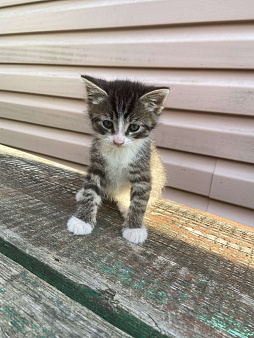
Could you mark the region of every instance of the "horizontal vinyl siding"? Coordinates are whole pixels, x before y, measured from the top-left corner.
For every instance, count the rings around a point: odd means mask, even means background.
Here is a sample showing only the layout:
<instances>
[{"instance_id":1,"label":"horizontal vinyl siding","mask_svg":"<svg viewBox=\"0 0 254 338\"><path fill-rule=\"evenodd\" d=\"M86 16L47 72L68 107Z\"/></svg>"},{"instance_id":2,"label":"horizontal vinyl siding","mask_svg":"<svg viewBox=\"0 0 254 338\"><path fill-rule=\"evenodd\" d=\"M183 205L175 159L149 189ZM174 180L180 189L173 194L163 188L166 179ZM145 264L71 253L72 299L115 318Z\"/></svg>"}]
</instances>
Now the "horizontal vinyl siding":
<instances>
[{"instance_id":1,"label":"horizontal vinyl siding","mask_svg":"<svg viewBox=\"0 0 254 338\"><path fill-rule=\"evenodd\" d=\"M254 123L253 118L247 117L222 117L218 115L208 114L193 113L182 111L165 110L160 120L160 122L154 134L157 145L166 148L172 148L187 152L193 152L194 148L196 153L236 160L240 160L244 162L254 163L253 142L254 144ZM0 92L1 117L21 121L72 130L79 132L92 133L89 123L88 117L82 113L83 109L87 106L78 100L70 100L26 94L22 95L17 93L13 94Z\"/></svg>"},{"instance_id":2,"label":"horizontal vinyl siding","mask_svg":"<svg viewBox=\"0 0 254 338\"><path fill-rule=\"evenodd\" d=\"M21 5L35 3L49 1L47 0L1 0L0 4L0 8L12 6L19 5Z\"/></svg>"},{"instance_id":3,"label":"horizontal vinyl siding","mask_svg":"<svg viewBox=\"0 0 254 338\"><path fill-rule=\"evenodd\" d=\"M165 68L169 66L175 68L199 68L254 69L254 35L249 33L254 30L254 24L229 25L207 26L201 30L200 27L183 27L144 29L103 31L42 34L5 36L0 37L0 63L7 63L52 64L59 65L63 64L74 65L104 66L111 67L156 67Z\"/></svg>"},{"instance_id":4,"label":"horizontal vinyl siding","mask_svg":"<svg viewBox=\"0 0 254 338\"><path fill-rule=\"evenodd\" d=\"M140 80L147 84L150 84L170 87L170 94L165 104L167 108L176 109L228 114L254 116L254 85L253 76L254 72L250 71L220 70L187 70L149 69L118 68L86 67L72 67L32 65L10 65L2 64L0 68L0 90L8 91L25 92L50 96L56 96L81 99L84 99L84 85L79 75L85 73L111 80L118 78L129 78L133 80Z\"/></svg>"},{"instance_id":5,"label":"horizontal vinyl siding","mask_svg":"<svg viewBox=\"0 0 254 338\"><path fill-rule=\"evenodd\" d=\"M85 73L111 80L116 78L140 80L148 84L170 87L170 93L165 104L166 108L154 133L155 140L167 171L167 185L163 196L181 203L214 213L249 225L254 226L254 33L254 1L204 1L198 0L166 1L5 1L1 2L0 7L0 143L29 151L80 168L89 164L88 153L92 137L92 131L86 114L85 91L79 75Z\"/></svg>"},{"instance_id":6,"label":"horizontal vinyl siding","mask_svg":"<svg viewBox=\"0 0 254 338\"><path fill-rule=\"evenodd\" d=\"M191 23L203 23L250 20L253 20L253 4L252 0L242 0L239 8L239 0L226 0L222 1L206 0L185 1L173 0L169 1L161 0L143 0L139 1L125 0L107 1L101 0L79 1L53 1L50 3L26 6L21 9L4 9L0 15L1 24L0 29L0 34L12 34L17 33L74 30L80 30L148 26L177 25ZM35 2L37 1L14 1L2 0L0 6L24 3ZM44 2L40 0L36 2Z\"/></svg>"},{"instance_id":7,"label":"horizontal vinyl siding","mask_svg":"<svg viewBox=\"0 0 254 338\"><path fill-rule=\"evenodd\" d=\"M26 123L7 120L1 120L1 139L3 144L7 145L16 146L19 148L48 155L52 157L61 158L74 162L88 164L88 150L91 143L91 136L58 129L26 124Z\"/></svg>"}]
</instances>

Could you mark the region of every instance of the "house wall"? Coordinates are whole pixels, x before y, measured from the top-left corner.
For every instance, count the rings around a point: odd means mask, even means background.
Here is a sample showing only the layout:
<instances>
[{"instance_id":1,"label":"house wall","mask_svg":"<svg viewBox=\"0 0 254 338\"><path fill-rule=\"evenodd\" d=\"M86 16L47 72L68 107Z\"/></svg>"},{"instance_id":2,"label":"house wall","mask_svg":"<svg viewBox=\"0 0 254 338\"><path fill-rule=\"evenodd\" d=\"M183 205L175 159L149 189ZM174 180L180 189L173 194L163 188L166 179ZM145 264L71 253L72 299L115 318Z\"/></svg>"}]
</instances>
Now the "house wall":
<instances>
[{"instance_id":1,"label":"house wall","mask_svg":"<svg viewBox=\"0 0 254 338\"><path fill-rule=\"evenodd\" d=\"M175 201L249 225L254 227L254 27L254 0L226 0L222 1L206 0L128 0L19 1L5 0L0 2L0 143L42 155L74 167L83 168L88 164L88 150L91 139L91 132L86 114L85 93L80 74L87 74L110 79L120 78L137 79L149 84L170 86L170 94L154 137L167 170L168 178L164 196Z\"/></svg>"}]
</instances>

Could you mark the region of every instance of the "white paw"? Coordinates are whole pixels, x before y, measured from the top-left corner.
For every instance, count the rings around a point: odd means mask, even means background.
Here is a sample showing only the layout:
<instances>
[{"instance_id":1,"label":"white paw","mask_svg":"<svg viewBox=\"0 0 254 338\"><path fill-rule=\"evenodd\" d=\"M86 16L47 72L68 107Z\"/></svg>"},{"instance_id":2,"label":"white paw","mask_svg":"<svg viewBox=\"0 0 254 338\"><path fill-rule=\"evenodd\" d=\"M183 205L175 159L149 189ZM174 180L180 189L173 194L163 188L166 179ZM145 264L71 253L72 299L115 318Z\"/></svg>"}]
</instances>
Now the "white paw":
<instances>
[{"instance_id":1,"label":"white paw","mask_svg":"<svg viewBox=\"0 0 254 338\"><path fill-rule=\"evenodd\" d=\"M83 195L85 190L84 189L85 188L80 189L76 194L76 201L79 202L83 200L84 198L84 196Z\"/></svg>"},{"instance_id":2,"label":"white paw","mask_svg":"<svg viewBox=\"0 0 254 338\"><path fill-rule=\"evenodd\" d=\"M123 229L122 234L123 238L124 238L130 242L137 244L140 243L144 243L147 238L147 230L144 226L143 228L135 228L133 229L129 228Z\"/></svg>"},{"instance_id":3,"label":"white paw","mask_svg":"<svg viewBox=\"0 0 254 338\"><path fill-rule=\"evenodd\" d=\"M81 220L73 216L68 220L67 227L70 232L71 232L75 235L86 235L91 233L93 229L92 225Z\"/></svg>"}]
</instances>

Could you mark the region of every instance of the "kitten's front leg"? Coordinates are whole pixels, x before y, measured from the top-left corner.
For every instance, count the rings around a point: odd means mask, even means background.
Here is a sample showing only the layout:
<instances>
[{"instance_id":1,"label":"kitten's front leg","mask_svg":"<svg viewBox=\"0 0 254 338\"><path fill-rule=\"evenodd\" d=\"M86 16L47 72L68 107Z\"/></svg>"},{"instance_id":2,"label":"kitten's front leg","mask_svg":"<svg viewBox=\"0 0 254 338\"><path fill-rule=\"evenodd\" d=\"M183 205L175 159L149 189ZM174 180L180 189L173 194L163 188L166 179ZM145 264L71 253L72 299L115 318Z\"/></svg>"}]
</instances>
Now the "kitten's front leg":
<instances>
[{"instance_id":1,"label":"kitten's front leg","mask_svg":"<svg viewBox=\"0 0 254 338\"><path fill-rule=\"evenodd\" d=\"M69 231L76 235L85 235L91 233L96 223L96 216L98 207L101 203L101 199L103 187L103 172L99 169L94 167L90 167L88 171L88 175L85 179L83 187L76 195L76 199L78 203L77 211L76 211L75 215L70 218L67 224L67 227Z\"/></svg>"},{"instance_id":2,"label":"kitten's front leg","mask_svg":"<svg viewBox=\"0 0 254 338\"><path fill-rule=\"evenodd\" d=\"M131 192L131 202L127 216L127 217L124 223L124 228L122 234L125 239L131 242L136 244L145 242L147 238L147 230L143 222L143 220L146 209L150 195L151 189L151 184L150 171L142 172L136 171L131 174L130 181L132 185Z\"/></svg>"}]
</instances>

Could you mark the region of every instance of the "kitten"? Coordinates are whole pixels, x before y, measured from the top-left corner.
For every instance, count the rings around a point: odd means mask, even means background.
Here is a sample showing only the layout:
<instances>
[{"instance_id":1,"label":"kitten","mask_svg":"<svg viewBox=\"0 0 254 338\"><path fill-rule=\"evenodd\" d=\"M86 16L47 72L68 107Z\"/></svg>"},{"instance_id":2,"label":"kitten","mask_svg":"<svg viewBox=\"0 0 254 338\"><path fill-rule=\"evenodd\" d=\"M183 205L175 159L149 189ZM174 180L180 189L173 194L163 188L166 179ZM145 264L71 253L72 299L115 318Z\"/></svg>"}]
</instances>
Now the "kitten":
<instances>
[{"instance_id":1,"label":"kitten","mask_svg":"<svg viewBox=\"0 0 254 338\"><path fill-rule=\"evenodd\" d=\"M168 87L159 87L147 86L140 83L125 80L107 81L82 75L86 86L87 96L88 112L95 134L90 151L90 166L82 189L76 194L77 206L77 212L69 220L67 226L69 231L77 235L85 235L91 233L96 223L97 210L104 197L115 200L124 219L122 237L133 243L143 243L147 238L147 231L143 221L147 206L158 197L165 183L165 175L163 166L155 147L151 139L151 131L155 128L165 100L169 91Z\"/></svg>"}]
</instances>

